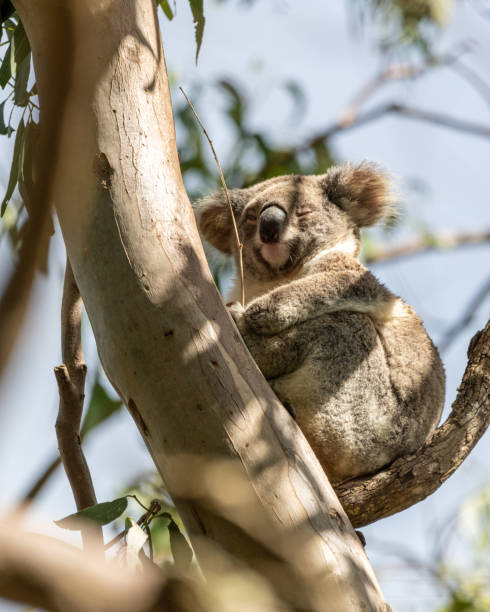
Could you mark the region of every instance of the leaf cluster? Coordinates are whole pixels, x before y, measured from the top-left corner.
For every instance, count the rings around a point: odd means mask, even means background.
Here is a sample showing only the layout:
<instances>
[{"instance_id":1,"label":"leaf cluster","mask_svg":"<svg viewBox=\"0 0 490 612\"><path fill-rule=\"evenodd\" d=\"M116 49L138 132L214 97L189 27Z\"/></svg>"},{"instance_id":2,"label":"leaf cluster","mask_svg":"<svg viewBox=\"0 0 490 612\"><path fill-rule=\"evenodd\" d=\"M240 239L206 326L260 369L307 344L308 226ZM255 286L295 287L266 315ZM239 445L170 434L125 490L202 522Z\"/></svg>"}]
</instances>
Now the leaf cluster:
<instances>
[{"instance_id":1,"label":"leaf cluster","mask_svg":"<svg viewBox=\"0 0 490 612\"><path fill-rule=\"evenodd\" d=\"M13 154L7 187L0 205L0 215L3 219L0 235L7 234L14 248L19 248L26 230L28 221L27 216L32 211L35 170L34 164L35 152L39 136L39 128L35 118L38 108L36 103L37 93L35 84L29 88L29 80L31 69L31 49L23 25L7 3L3 2L0 6L2 21L0 32L0 45L6 48L0 66L0 87L7 95L0 104L0 135L5 135L9 138L15 133ZM21 198L16 201L11 200L17 187ZM45 269L45 257L40 263L41 269ZM17 121L14 128L14 117ZM25 209L27 215L22 215Z\"/></svg>"},{"instance_id":2,"label":"leaf cluster","mask_svg":"<svg viewBox=\"0 0 490 612\"><path fill-rule=\"evenodd\" d=\"M153 548L152 531L149 527L155 519L165 519L170 548L175 567L179 573L187 572L193 559L193 552L179 525L170 512L164 510L165 505L159 499L153 499L146 507L136 495L129 494L107 502L99 503L67 516L55 522L59 527L70 530L80 530L87 521L103 526L108 525L123 516L127 509L129 497L135 499L144 511L136 521L130 516L125 517L125 529L105 545L107 549L124 540L122 549L125 554L128 564L134 565L134 559L144 555L143 546L148 540L149 550L149 560L153 563Z\"/></svg>"}]
</instances>

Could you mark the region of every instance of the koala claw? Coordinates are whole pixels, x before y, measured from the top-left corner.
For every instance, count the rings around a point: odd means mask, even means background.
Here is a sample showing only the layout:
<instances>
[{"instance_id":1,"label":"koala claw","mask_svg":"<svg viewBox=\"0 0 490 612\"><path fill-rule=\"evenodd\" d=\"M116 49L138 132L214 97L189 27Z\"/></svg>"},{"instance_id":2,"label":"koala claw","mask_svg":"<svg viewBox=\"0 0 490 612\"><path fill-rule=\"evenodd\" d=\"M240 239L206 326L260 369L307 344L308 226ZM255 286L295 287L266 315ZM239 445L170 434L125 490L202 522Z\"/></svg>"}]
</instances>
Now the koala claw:
<instances>
[{"instance_id":1,"label":"koala claw","mask_svg":"<svg viewBox=\"0 0 490 612\"><path fill-rule=\"evenodd\" d=\"M238 302L231 302L226 304L228 312L232 317L235 323L239 330L243 333L244 325L245 327L244 320L244 309L242 305Z\"/></svg>"}]
</instances>

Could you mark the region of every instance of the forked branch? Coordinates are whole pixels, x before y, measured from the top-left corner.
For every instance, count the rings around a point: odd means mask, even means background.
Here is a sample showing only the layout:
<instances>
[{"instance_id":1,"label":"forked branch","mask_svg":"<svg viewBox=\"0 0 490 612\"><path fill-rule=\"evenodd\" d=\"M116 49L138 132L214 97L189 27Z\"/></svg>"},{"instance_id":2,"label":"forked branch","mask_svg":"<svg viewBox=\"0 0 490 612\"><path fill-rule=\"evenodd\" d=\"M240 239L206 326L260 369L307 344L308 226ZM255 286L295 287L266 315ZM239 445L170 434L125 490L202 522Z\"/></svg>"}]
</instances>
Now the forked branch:
<instances>
[{"instance_id":1,"label":"forked branch","mask_svg":"<svg viewBox=\"0 0 490 612\"><path fill-rule=\"evenodd\" d=\"M354 527L360 527L403 510L427 497L437 489L459 466L463 462L490 424L490 319L484 330L477 333L470 342L468 353L469 360L450 415L417 454L400 458L387 468L368 478L352 480L336 487L336 492Z\"/></svg>"}]
</instances>

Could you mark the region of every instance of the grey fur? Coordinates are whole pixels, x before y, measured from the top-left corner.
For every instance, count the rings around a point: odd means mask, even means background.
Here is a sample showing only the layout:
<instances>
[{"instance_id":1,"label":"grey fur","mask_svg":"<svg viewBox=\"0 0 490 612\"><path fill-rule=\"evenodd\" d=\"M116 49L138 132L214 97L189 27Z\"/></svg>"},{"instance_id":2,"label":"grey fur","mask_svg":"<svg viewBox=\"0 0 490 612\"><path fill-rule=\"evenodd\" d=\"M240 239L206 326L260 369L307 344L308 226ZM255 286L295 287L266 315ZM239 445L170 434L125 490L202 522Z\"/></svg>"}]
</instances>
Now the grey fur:
<instances>
[{"instance_id":1,"label":"grey fur","mask_svg":"<svg viewBox=\"0 0 490 612\"><path fill-rule=\"evenodd\" d=\"M374 165L364 163L353 167L346 165L332 168L322 176L285 176L269 180L248 189L231 191L231 197L243 246L246 304L245 310L236 304L230 309L249 349L277 395L294 415L331 480L335 483L376 471L400 456L417 450L436 427L443 407L445 384L444 370L437 351L413 309L382 285L358 260L360 241L359 226L375 224L392 205L394 199L388 177ZM235 252L230 218L224 195L220 191L198 203L198 216L202 233L214 246L227 253ZM287 220L281 229L279 242L271 245L262 243L259 236L260 211L273 203L287 212ZM229 297L237 299L240 287L237 282Z\"/></svg>"}]
</instances>

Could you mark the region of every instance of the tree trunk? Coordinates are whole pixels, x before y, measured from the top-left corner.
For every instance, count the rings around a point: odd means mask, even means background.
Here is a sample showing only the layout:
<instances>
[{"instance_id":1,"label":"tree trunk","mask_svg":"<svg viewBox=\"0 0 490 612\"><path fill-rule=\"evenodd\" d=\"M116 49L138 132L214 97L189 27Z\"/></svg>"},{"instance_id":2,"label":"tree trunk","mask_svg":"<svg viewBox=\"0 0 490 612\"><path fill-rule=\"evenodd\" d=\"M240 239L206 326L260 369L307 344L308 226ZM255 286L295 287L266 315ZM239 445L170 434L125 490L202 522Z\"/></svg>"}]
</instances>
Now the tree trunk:
<instances>
[{"instance_id":1,"label":"tree trunk","mask_svg":"<svg viewBox=\"0 0 490 612\"><path fill-rule=\"evenodd\" d=\"M71 0L15 0L15 4L31 43L39 94L45 154L51 152L57 165L52 193L73 271L95 334L99 355L108 377L125 402L186 525L198 559L206 574L208 558L202 535L268 578L282 598L295 608L319 610L383 610L387 608L369 562L317 460L298 429L269 388L246 349L225 308L210 275L180 173L169 92L155 4L152 0ZM53 124L53 111L61 125L59 141L51 142L46 126Z\"/></svg>"}]
</instances>

